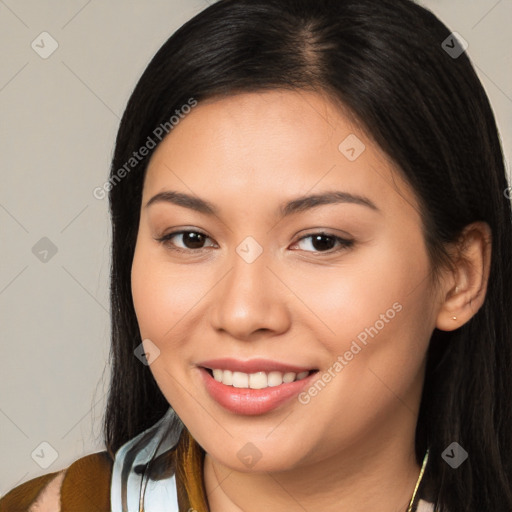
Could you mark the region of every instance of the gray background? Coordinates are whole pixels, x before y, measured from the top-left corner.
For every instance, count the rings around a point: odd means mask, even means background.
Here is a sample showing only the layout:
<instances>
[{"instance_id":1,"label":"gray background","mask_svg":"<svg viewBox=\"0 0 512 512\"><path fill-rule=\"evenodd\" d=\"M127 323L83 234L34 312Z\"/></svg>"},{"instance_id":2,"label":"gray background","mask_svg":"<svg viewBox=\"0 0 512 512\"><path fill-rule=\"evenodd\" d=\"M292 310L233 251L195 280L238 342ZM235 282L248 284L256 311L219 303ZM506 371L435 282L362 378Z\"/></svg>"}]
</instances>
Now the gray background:
<instances>
[{"instance_id":1,"label":"gray background","mask_svg":"<svg viewBox=\"0 0 512 512\"><path fill-rule=\"evenodd\" d=\"M177 27L208 5L205 0L102 1L94 0L0 0L1 67L0 72L0 154L1 162L0 215L1 244L0 293L0 461L0 493L39 475L63 469L80 456L103 449L101 427L109 374L106 365L109 346L108 288L110 229L106 199L97 200L91 192L106 181L117 127L130 92L151 57ZM494 107L508 163L512 154L512 30L512 0L426 0L421 2L469 43L468 52ZM51 40L40 34L46 30L58 44L57 50L45 60L37 53L51 50Z\"/></svg>"}]
</instances>

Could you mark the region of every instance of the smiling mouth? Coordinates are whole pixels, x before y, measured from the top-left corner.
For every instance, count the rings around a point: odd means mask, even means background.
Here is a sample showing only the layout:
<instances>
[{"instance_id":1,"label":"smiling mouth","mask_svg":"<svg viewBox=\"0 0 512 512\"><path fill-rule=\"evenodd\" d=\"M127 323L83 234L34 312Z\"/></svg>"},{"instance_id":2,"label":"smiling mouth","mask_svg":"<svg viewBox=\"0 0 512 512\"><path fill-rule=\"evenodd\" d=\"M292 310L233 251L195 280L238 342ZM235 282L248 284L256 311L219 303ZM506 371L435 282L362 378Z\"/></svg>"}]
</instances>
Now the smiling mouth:
<instances>
[{"instance_id":1,"label":"smiling mouth","mask_svg":"<svg viewBox=\"0 0 512 512\"><path fill-rule=\"evenodd\" d=\"M271 371L267 372L261 371L253 373L249 373L220 369L212 369L203 367L210 375L213 378L218 382L230 387L245 389L264 389L270 387L276 387L285 384L290 383L304 379L314 373L318 372L318 370L301 371L300 373L290 372Z\"/></svg>"}]
</instances>

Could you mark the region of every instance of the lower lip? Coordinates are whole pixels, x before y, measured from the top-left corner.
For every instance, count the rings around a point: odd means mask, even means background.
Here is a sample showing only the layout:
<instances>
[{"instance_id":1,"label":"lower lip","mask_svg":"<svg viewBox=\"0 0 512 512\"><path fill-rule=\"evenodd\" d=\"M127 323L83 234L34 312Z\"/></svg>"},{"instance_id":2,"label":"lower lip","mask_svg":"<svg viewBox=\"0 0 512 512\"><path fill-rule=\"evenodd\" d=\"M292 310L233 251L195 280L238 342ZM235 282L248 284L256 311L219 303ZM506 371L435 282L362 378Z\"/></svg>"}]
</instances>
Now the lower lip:
<instances>
[{"instance_id":1,"label":"lower lip","mask_svg":"<svg viewBox=\"0 0 512 512\"><path fill-rule=\"evenodd\" d=\"M214 379L206 369L200 367L199 369L207 390L211 397L218 403L226 409L236 414L245 415L257 415L266 413L275 409L292 398L297 395L306 387L317 372L314 372L303 379L289 383L284 383L278 386L261 389L256 389L238 388L220 383Z\"/></svg>"}]
</instances>

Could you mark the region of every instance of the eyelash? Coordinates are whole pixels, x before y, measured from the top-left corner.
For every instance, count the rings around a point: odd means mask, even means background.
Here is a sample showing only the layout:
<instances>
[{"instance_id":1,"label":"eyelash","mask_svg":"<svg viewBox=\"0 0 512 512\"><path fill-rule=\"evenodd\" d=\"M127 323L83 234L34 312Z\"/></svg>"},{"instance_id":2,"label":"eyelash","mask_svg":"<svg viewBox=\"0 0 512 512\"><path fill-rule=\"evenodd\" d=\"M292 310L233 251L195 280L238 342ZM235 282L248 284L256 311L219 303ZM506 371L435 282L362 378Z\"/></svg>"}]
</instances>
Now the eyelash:
<instances>
[{"instance_id":1,"label":"eyelash","mask_svg":"<svg viewBox=\"0 0 512 512\"><path fill-rule=\"evenodd\" d=\"M298 241L293 244L294 245L305 239L317 236L324 236L335 240L341 246L337 249L330 249L326 251L305 251L308 252L312 252L315 254L332 254L351 248L355 242L353 239L345 239L330 233L322 231L318 232L312 232L301 237ZM199 234L207 238L211 238L201 231L189 230L181 230L169 233L159 238L156 238L156 240L172 250L177 252L190 254L193 253L197 253L206 249L206 247L195 249L185 249L177 247L170 243L170 239L175 236L190 233Z\"/></svg>"}]
</instances>

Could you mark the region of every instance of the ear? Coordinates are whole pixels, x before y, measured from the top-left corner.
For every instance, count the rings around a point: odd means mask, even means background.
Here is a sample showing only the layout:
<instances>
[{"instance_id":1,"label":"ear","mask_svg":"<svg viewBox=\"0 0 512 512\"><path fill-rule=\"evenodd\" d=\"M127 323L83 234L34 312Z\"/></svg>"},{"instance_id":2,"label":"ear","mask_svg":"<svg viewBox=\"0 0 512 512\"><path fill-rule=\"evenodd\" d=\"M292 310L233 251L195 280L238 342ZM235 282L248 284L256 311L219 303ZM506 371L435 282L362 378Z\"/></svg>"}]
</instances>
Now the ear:
<instances>
[{"instance_id":1,"label":"ear","mask_svg":"<svg viewBox=\"0 0 512 512\"><path fill-rule=\"evenodd\" d=\"M453 262L453 268L442 292L443 301L437 315L436 324L437 328L444 331L452 331L463 325L476 314L484 302L486 294L491 262L492 234L490 227L486 222L480 221L467 225L459 237L455 250L456 255Z\"/></svg>"}]
</instances>

